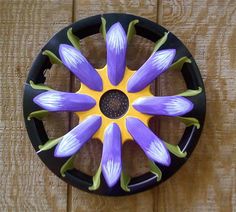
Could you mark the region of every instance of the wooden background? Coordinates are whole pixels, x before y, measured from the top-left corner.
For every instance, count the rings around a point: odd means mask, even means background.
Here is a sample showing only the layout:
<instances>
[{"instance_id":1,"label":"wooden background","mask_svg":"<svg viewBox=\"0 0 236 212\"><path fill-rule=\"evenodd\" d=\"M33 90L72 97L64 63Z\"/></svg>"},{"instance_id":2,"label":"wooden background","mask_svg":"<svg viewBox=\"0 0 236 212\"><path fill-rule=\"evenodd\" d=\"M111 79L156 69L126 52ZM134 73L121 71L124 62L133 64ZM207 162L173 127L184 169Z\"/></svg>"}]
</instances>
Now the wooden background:
<instances>
[{"instance_id":1,"label":"wooden background","mask_svg":"<svg viewBox=\"0 0 236 212\"><path fill-rule=\"evenodd\" d=\"M0 211L164 211L236 211L236 47L236 0L170 0L166 1L148 0L99 0L67 0L63 1L55 0L40 0L36 1L24 0L0 0L0 81L1 85L0 100L1 113L0 118ZM195 57L200 69L205 83L207 95L207 113L205 127L199 143L188 163L176 174L170 179L158 187L143 193L127 197L111 198L92 195L73 188L67 185L51 173L41 162L32 147L27 136L22 115L22 88L33 59L47 40L57 31L72 22L88 16L106 12L119 12L130 13L148 18L162 25L175 34L185 43ZM83 51L95 66L102 66L105 60L95 60L106 54L99 36L94 36L94 39L86 39L82 44L90 47ZM181 91L184 87L178 77L173 79L172 74L177 75L179 73L167 73L161 77L156 85L160 94L174 94L177 87ZM54 67L49 73L48 84L53 77L56 82L56 88L67 90L76 87L75 80L59 67ZM141 38L140 42L133 43L128 56L130 60L130 66L138 66L142 61L137 62L137 58L146 58L151 51L151 45ZM163 138L174 142L181 133L182 125L168 119L159 125L159 132ZM66 115L61 115L57 128L50 132L55 135L67 130L74 124ZM89 166L96 166L92 145L87 145L79 157L92 157L91 161L78 165L82 168ZM145 164L140 163L140 169L145 171ZM129 165L136 164L132 159ZM127 154L132 152L127 149ZM170 128L175 130L169 132ZM173 88L174 81L176 86Z\"/></svg>"}]
</instances>

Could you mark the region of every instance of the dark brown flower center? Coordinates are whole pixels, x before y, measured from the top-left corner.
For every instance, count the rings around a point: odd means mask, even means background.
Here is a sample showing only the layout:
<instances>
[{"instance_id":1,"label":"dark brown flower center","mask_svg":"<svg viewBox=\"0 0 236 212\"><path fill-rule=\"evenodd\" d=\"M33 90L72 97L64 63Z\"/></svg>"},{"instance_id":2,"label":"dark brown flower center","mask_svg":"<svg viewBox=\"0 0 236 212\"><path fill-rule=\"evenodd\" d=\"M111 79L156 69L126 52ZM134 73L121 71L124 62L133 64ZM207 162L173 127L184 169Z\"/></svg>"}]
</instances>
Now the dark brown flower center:
<instances>
[{"instance_id":1,"label":"dark brown flower center","mask_svg":"<svg viewBox=\"0 0 236 212\"><path fill-rule=\"evenodd\" d=\"M100 109L104 115L108 117L108 118L117 119L121 117L127 112L129 105L129 101L127 96L122 91L118 90L110 90L106 92L105 92L100 99L99 105L100 107Z\"/></svg>"}]
</instances>

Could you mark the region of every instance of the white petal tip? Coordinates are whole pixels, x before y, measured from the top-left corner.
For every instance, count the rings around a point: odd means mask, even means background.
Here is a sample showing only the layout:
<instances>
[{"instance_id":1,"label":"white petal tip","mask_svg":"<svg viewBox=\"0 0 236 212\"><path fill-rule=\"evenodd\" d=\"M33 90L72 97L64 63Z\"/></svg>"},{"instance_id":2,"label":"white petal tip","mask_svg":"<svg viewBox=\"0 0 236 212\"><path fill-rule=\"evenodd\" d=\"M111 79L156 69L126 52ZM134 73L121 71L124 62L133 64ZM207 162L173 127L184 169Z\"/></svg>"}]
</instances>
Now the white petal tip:
<instances>
[{"instance_id":1,"label":"white petal tip","mask_svg":"<svg viewBox=\"0 0 236 212\"><path fill-rule=\"evenodd\" d=\"M118 181L120 177L121 171L121 164L118 162L114 162L113 160L109 160L104 164L102 165L103 175L107 184L109 187L113 187Z\"/></svg>"},{"instance_id":2,"label":"white petal tip","mask_svg":"<svg viewBox=\"0 0 236 212\"><path fill-rule=\"evenodd\" d=\"M150 158L156 162L157 162L165 166L169 166L171 162L171 160L170 155L168 151L165 147L163 143L158 140L153 140L155 141L151 142L147 150L146 149L146 153L148 156Z\"/></svg>"}]
</instances>

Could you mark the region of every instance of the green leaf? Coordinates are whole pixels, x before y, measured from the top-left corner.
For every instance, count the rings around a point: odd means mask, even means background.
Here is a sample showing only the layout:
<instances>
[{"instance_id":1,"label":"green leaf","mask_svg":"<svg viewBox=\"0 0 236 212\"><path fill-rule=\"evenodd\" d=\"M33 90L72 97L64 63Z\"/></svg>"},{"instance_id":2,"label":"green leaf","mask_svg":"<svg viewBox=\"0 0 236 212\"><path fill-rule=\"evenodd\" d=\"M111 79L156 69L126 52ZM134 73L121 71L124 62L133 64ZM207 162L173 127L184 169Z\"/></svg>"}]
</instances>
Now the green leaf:
<instances>
[{"instance_id":1,"label":"green leaf","mask_svg":"<svg viewBox=\"0 0 236 212\"><path fill-rule=\"evenodd\" d=\"M184 63L191 63L191 60L187 57L185 56L179 59L179 60L172 64L168 70L170 71L171 70L181 70L183 66Z\"/></svg>"},{"instance_id":2,"label":"green leaf","mask_svg":"<svg viewBox=\"0 0 236 212\"><path fill-rule=\"evenodd\" d=\"M69 40L75 48L80 49L80 39L76 36L73 34L72 29L73 28L69 28L67 31L67 36Z\"/></svg>"},{"instance_id":3,"label":"green leaf","mask_svg":"<svg viewBox=\"0 0 236 212\"><path fill-rule=\"evenodd\" d=\"M105 41L106 39L106 22L105 18L101 17L101 22L100 31L102 34Z\"/></svg>"},{"instance_id":4,"label":"green leaf","mask_svg":"<svg viewBox=\"0 0 236 212\"><path fill-rule=\"evenodd\" d=\"M127 38L128 44L130 42L133 37L136 33L135 25L140 22L138 21L140 20L136 19L132 21L129 23L127 34Z\"/></svg>"},{"instance_id":5,"label":"green leaf","mask_svg":"<svg viewBox=\"0 0 236 212\"><path fill-rule=\"evenodd\" d=\"M169 32L168 33L166 32L165 32L163 37L158 40L155 44L155 46L153 52L153 53L157 51L167 40L168 36Z\"/></svg>"},{"instance_id":6,"label":"green leaf","mask_svg":"<svg viewBox=\"0 0 236 212\"><path fill-rule=\"evenodd\" d=\"M68 159L61 168L60 171L60 175L61 173L62 177L65 177L65 172L74 168L73 162L74 162L75 155L74 155Z\"/></svg>"},{"instance_id":7,"label":"green leaf","mask_svg":"<svg viewBox=\"0 0 236 212\"><path fill-rule=\"evenodd\" d=\"M34 82L30 80L30 85L33 89L38 90L53 90L53 89L43 84L35 84Z\"/></svg>"},{"instance_id":8,"label":"green leaf","mask_svg":"<svg viewBox=\"0 0 236 212\"><path fill-rule=\"evenodd\" d=\"M93 177L93 185L89 187L90 192L91 191L96 190L99 188L100 184L100 178L102 170L101 165L100 165L96 173Z\"/></svg>"},{"instance_id":9,"label":"green leaf","mask_svg":"<svg viewBox=\"0 0 236 212\"><path fill-rule=\"evenodd\" d=\"M36 118L40 120L41 120L50 113L46 110L39 110L37 111L31 112L27 118L28 121L32 120L30 119L32 118Z\"/></svg>"},{"instance_id":10,"label":"green leaf","mask_svg":"<svg viewBox=\"0 0 236 212\"><path fill-rule=\"evenodd\" d=\"M131 178L122 171L120 181L120 185L123 190L127 192L130 192L130 188L129 190L128 185L130 182Z\"/></svg>"},{"instance_id":11,"label":"green leaf","mask_svg":"<svg viewBox=\"0 0 236 212\"><path fill-rule=\"evenodd\" d=\"M186 152L182 152L178 145L173 145L165 142L165 144L167 148L171 153L180 158L185 158L187 156L187 152L185 151Z\"/></svg>"},{"instance_id":12,"label":"green leaf","mask_svg":"<svg viewBox=\"0 0 236 212\"><path fill-rule=\"evenodd\" d=\"M52 52L48 50L45 50L45 52L44 50L42 54L48 56L51 63L52 64L62 64L62 61Z\"/></svg>"},{"instance_id":13,"label":"green leaf","mask_svg":"<svg viewBox=\"0 0 236 212\"><path fill-rule=\"evenodd\" d=\"M177 95L178 96L185 96L183 97L193 96L197 95L202 92L202 88L200 87L199 86L197 90L193 90L189 89L184 92Z\"/></svg>"},{"instance_id":14,"label":"green leaf","mask_svg":"<svg viewBox=\"0 0 236 212\"><path fill-rule=\"evenodd\" d=\"M56 139L51 139L47 141L44 145L40 145L39 148L41 150L37 151L37 153L41 153L40 152L48 150L52 148L56 145L61 141L63 137L60 137Z\"/></svg>"},{"instance_id":15,"label":"green leaf","mask_svg":"<svg viewBox=\"0 0 236 212\"><path fill-rule=\"evenodd\" d=\"M160 181L162 177L162 173L160 169L158 167L153 161L149 160L149 162L150 172L154 174L154 176L155 174L157 178L157 182L159 182Z\"/></svg>"},{"instance_id":16,"label":"green leaf","mask_svg":"<svg viewBox=\"0 0 236 212\"><path fill-rule=\"evenodd\" d=\"M194 125L198 130L200 128L200 124L198 120L198 119L191 117L178 117L180 116L176 117L178 119L182 122L188 127Z\"/></svg>"}]
</instances>

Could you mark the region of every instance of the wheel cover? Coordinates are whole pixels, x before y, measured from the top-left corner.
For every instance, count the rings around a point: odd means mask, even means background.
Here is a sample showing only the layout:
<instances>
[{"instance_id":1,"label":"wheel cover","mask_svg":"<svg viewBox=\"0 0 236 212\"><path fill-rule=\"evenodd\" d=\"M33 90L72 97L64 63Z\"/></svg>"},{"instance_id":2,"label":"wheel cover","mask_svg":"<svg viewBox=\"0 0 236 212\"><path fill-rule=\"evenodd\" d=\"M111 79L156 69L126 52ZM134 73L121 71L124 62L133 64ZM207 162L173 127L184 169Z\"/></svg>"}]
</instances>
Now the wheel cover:
<instances>
[{"instance_id":1,"label":"wheel cover","mask_svg":"<svg viewBox=\"0 0 236 212\"><path fill-rule=\"evenodd\" d=\"M123 185L118 182L112 187L108 187L101 173L103 171L98 171L97 176L101 176L101 181L98 188L93 189L94 178L68 166L62 176L61 169L66 162L68 163L68 157L64 158L60 158L54 157L54 147L38 154L41 159L52 172L66 182L80 189L98 194L116 196L132 194L146 190L162 182L174 174L184 163L189 158L197 143L203 127L206 107L204 85L198 68L193 57L181 41L169 32L167 41L161 45L160 49L176 49L176 54L173 62L179 61L184 57L187 59L180 61L181 66L180 70L185 81L187 88L192 91L179 94L193 103L194 108L185 115L192 119L179 118L186 123L186 128L181 139L176 147L166 145L170 153L171 161L170 165L166 166L156 163L151 164L151 171L140 176L132 178L124 183L126 177L122 176ZM68 30L72 28L73 34L81 39L100 32L101 26L105 28L106 33L114 23L119 22L122 26L125 32L128 33L132 21L136 34L140 36L155 42L164 37L167 30L155 23L143 18L131 15L111 13L102 15L107 24L102 23L101 15L90 17L74 23L55 34L43 48L35 60L30 70L24 90L24 98L23 105L25 122L30 140L36 151L49 140L42 122L38 117L34 116L34 111L40 110L36 104L32 104L34 98L45 90L35 89L30 82L32 81L36 84L40 84L45 82L44 71L52 66L52 61L49 56L41 54L46 50L54 53L57 58L60 58L59 51L60 44L67 44L72 46L72 42L68 37ZM97 104L91 110L76 112L80 119L80 122L86 119L89 114L96 114L102 116L102 123L100 129L92 136L104 141L104 132L109 124L116 123L120 128L123 143L133 138L127 130L125 119L130 116L135 117L143 121L145 125L148 125L148 120L154 115L149 115L142 113L131 107L132 103L138 98L144 96L152 96L149 85L139 92L128 92L126 88L127 82L135 72L126 67L124 76L121 82L116 86L112 85L107 74L107 65L103 69L97 70L103 82L103 91L94 91L83 84L77 93L82 94L86 94L93 97ZM104 108L107 106L107 101L112 103L109 98L113 95L117 95L121 100L121 103L126 101L127 96L129 106L127 109L125 104L116 112ZM30 120L29 119L29 114L33 114ZM113 106L119 104L119 102L115 102ZM162 175L158 180L158 173ZM138 23L134 22L138 19Z\"/></svg>"}]
</instances>

